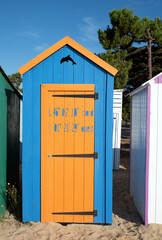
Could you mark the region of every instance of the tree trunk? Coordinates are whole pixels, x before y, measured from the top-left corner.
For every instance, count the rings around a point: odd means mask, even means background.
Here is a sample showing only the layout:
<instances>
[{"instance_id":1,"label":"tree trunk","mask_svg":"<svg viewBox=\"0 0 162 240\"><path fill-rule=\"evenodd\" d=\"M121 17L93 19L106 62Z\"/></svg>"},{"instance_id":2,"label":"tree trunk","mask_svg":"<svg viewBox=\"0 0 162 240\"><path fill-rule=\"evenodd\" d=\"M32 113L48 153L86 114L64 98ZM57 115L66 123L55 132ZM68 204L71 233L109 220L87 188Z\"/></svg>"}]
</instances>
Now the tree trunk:
<instances>
[{"instance_id":1,"label":"tree trunk","mask_svg":"<svg viewBox=\"0 0 162 240\"><path fill-rule=\"evenodd\" d=\"M146 31L148 38L148 43L147 47L148 51L148 71L149 75L148 73L148 79L151 79L152 77L152 39L150 34L150 30L148 29L146 29Z\"/></svg>"}]
</instances>

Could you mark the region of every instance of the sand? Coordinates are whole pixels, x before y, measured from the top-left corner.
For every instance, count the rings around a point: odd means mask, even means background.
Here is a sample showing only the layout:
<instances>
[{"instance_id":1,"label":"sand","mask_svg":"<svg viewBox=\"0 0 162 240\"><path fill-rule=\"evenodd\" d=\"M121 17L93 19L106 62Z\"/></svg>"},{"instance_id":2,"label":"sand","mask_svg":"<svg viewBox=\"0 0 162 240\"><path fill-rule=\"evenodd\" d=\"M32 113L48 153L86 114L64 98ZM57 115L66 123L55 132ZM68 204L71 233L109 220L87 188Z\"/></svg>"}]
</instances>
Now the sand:
<instances>
[{"instance_id":1,"label":"sand","mask_svg":"<svg viewBox=\"0 0 162 240\"><path fill-rule=\"evenodd\" d=\"M15 219L13 215L7 215L6 218L0 220L0 240L38 240L36 239L45 240L52 240L57 239L70 240L74 239L77 240L86 239L84 240L97 239L105 240L109 239L113 240L118 239L139 239L150 240L155 239L159 240L162 239L162 225L152 224L145 226L142 222L130 195L128 192L129 174L129 127L123 127L122 130L121 160L120 167L120 171L113 171L113 185L114 189L113 198L113 225L106 225L80 224L74 224L62 225L58 223L36 223L32 222L28 223L22 223Z\"/></svg>"}]
</instances>

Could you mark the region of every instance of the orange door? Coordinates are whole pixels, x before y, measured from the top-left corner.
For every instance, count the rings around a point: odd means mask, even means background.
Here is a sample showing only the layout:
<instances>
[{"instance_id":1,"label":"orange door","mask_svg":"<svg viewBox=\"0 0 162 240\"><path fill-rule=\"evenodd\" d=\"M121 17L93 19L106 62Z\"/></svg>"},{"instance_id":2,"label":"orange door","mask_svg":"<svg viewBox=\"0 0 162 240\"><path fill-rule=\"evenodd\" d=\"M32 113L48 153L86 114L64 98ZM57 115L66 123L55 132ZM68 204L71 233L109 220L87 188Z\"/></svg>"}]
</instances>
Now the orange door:
<instances>
[{"instance_id":1,"label":"orange door","mask_svg":"<svg viewBox=\"0 0 162 240\"><path fill-rule=\"evenodd\" d=\"M94 212L94 84L42 84L41 87L41 222L47 222L51 221L58 222L93 222Z\"/></svg>"}]
</instances>

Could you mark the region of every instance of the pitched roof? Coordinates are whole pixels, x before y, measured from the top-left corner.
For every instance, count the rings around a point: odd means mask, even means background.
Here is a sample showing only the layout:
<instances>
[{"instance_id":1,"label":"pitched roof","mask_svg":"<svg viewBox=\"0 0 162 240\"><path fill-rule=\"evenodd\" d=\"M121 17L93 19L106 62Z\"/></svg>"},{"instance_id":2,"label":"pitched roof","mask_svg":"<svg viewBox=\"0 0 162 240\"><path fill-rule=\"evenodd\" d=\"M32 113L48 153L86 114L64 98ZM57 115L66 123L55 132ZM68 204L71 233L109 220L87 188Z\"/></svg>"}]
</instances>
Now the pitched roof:
<instances>
[{"instance_id":1,"label":"pitched roof","mask_svg":"<svg viewBox=\"0 0 162 240\"><path fill-rule=\"evenodd\" d=\"M161 74L162 76L162 72L160 72L160 73L149 80L145 82L141 85L126 95L127 96L131 96L137 93L146 88L150 85L155 83L155 79L159 77Z\"/></svg>"},{"instance_id":2,"label":"pitched roof","mask_svg":"<svg viewBox=\"0 0 162 240\"><path fill-rule=\"evenodd\" d=\"M14 90L17 95L21 100L22 98L22 93L18 91L16 87L14 85L10 80L0 65L0 72L1 72L3 76L9 84Z\"/></svg>"},{"instance_id":3,"label":"pitched roof","mask_svg":"<svg viewBox=\"0 0 162 240\"><path fill-rule=\"evenodd\" d=\"M63 46L68 45L72 47L74 49L79 52L86 57L108 72L114 76L115 76L118 71L117 69L116 69L106 62L79 44L69 37L67 36L61 40L43 52L37 56L20 68L18 70L21 75L28 71L35 66L51 55L55 52L63 47Z\"/></svg>"}]
</instances>

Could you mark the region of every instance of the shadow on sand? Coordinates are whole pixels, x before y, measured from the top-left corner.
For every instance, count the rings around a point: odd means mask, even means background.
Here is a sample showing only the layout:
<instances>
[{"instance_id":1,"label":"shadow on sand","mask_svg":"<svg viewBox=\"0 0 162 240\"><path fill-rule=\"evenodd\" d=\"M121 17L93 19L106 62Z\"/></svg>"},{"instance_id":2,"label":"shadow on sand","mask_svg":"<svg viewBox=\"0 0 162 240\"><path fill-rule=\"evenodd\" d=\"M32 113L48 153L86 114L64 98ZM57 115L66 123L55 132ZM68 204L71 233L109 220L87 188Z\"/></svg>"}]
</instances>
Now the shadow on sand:
<instances>
[{"instance_id":1,"label":"shadow on sand","mask_svg":"<svg viewBox=\"0 0 162 240\"><path fill-rule=\"evenodd\" d=\"M131 196L129 193L129 157L130 137L130 125L123 125L122 128L121 144L120 161L120 169L117 171L113 171L113 213L124 220L132 222L137 224L141 224L142 222Z\"/></svg>"}]
</instances>

